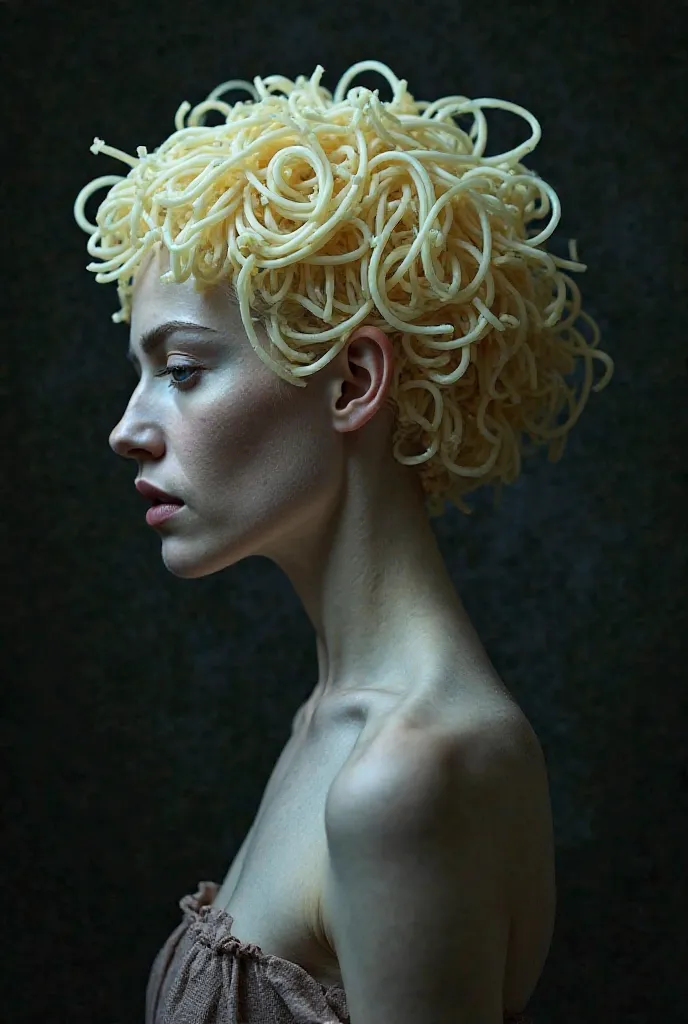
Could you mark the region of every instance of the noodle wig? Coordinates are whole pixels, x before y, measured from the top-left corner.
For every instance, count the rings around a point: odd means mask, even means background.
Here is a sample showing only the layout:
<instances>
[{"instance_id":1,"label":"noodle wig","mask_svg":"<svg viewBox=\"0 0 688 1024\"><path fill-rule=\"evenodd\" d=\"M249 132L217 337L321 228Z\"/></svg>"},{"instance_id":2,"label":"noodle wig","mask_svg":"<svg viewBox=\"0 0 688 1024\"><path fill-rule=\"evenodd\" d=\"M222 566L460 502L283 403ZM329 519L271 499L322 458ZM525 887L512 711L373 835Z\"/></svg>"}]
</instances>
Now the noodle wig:
<instances>
[{"instance_id":1,"label":"noodle wig","mask_svg":"<svg viewBox=\"0 0 688 1024\"><path fill-rule=\"evenodd\" d=\"M97 177L81 190L74 204L74 219L89 236L87 248L97 283L116 282L120 308L112 320L129 323L135 271L152 248L163 245L171 261L162 281L181 282L192 276L199 291L223 280L231 285L248 339L259 358L281 378L298 387L337 356L357 326L370 323L390 336L396 357L390 397L395 413L393 455L401 464L417 466L431 518L443 514L445 499L470 515L464 496L485 484L493 484L498 504L502 485L516 481L523 457L548 444L548 460L556 462L590 395L608 386L614 367L611 357L599 349L600 332L594 320L581 310L580 290L567 272L585 272L571 240L568 260L549 253L544 246L560 221L561 207L555 189L519 161L537 147L541 134L539 121L523 107L503 100L452 95L430 102L416 100L386 64L370 60L349 67L332 94L320 84L323 66L294 82L280 75L224 82L194 108L184 101L175 115L175 131L151 153L139 145L136 158L95 139L90 151L115 157L130 167L128 174ZM530 125L530 137L509 151L486 157L486 108L499 108L521 116ZM382 102L378 90L348 86L365 69L379 72L390 84L393 99ZM109 185L92 225L83 212L90 195ZM583 362L583 382L578 395L565 380ZM252 98L229 105L219 96L241 88ZM589 344L575 325L582 318L593 333ZM225 119L217 126L204 124L210 111ZM593 384L595 360L604 364L604 374ZM268 347L257 336L254 320L264 326ZM457 122L468 116L473 122L466 132ZM528 226L549 216L545 228Z\"/></svg>"}]
</instances>

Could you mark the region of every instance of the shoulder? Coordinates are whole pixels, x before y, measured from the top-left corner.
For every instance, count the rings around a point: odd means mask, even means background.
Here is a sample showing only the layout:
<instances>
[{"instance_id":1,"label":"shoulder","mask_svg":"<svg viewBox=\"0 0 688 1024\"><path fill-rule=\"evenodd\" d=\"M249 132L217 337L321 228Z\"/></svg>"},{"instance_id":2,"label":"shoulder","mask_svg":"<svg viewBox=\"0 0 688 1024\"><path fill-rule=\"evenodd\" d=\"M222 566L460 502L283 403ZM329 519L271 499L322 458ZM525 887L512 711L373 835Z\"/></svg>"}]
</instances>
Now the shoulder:
<instances>
[{"instance_id":1,"label":"shoulder","mask_svg":"<svg viewBox=\"0 0 688 1024\"><path fill-rule=\"evenodd\" d=\"M342 772L332 783L324 812L330 864L355 856L374 870L376 858L387 863L395 851L406 849L411 856L425 854L427 844L435 842L466 865L471 855L487 867L489 859L493 884L502 886L509 907L518 918L524 900L536 899L553 921L556 901L554 833L547 766L543 749L531 724L517 705L506 705L474 716L465 728L446 730L408 728L399 722L381 736L351 768Z\"/></svg>"},{"instance_id":2,"label":"shoulder","mask_svg":"<svg viewBox=\"0 0 688 1024\"><path fill-rule=\"evenodd\" d=\"M328 799L326 824L345 826L349 814L354 814L359 826L362 822L361 816L371 816L379 828L379 815L392 822L394 808L403 807L407 813L416 805L418 813L437 811L448 804L456 806L456 797L474 791L482 798L489 794L499 803L518 788L525 791L538 779L541 785L547 775L545 759L539 740L528 720L518 707L506 703L490 709L482 709L455 727L447 728L440 724L420 727L401 717L379 733L364 755L346 765L334 781Z\"/></svg>"},{"instance_id":3,"label":"shoulder","mask_svg":"<svg viewBox=\"0 0 688 1024\"><path fill-rule=\"evenodd\" d=\"M339 961L345 987L364 1022L366 1006L390 1006L376 1020L443 1020L448 992L462 1009L483 1019L501 1019L501 1007L492 1001L501 994L512 912L513 857L520 840L519 804L532 799L532 783L543 767L542 750L532 729L522 713L474 718L470 727L454 732L407 728L396 722L331 788L326 809L328 872L323 909L326 936ZM413 980L404 974L404 950L411 934L417 936L427 957L427 974L417 966ZM457 965L466 964L467 974L457 983Z\"/></svg>"}]
</instances>

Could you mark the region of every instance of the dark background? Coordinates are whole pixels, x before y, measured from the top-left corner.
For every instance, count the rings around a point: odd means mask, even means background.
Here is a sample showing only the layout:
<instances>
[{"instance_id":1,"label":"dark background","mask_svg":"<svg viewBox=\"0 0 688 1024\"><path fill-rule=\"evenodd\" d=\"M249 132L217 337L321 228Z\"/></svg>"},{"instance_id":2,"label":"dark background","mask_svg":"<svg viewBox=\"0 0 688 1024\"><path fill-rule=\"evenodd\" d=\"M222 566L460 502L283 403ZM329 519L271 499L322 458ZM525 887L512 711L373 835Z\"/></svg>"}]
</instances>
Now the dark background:
<instances>
[{"instance_id":1,"label":"dark background","mask_svg":"<svg viewBox=\"0 0 688 1024\"><path fill-rule=\"evenodd\" d=\"M115 285L97 286L72 208L78 189L96 175L127 172L123 164L88 152L95 135L132 154L139 143L154 148L170 133L179 102L199 102L217 83L233 77L310 74L322 62L329 90L352 63L371 57L389 64L419 100L453 94L501 97L522 104L540 119L544 139L526 161L557 189L564 211L553 246L563 256L570 236L590 270L576 279L617 368L609 389L592 397L559 465L531 460L496 514L487 493L470 519L453 509L434 525L454 580L495 665L536 729L548 760L557 844L558 918L550 956L530 1008L538 1024L678 1022L685 1006L686 830L686 495L685 164L685 5L664 3L309 3L120 3L113 5L2 3L4 129L2 278L5 336L2 382L6 473L3 745L7 756L3 802L2 1023L129 1024L143 1020L144 987L153 957L181 916L177 901L206 877L220 882L254 815L270 770L287 737L293 713L315 683L317 671L313 631L286 578L268 561L255 558L208 578L187 582L168 575L133 484L136 468L110 452L107 435L123 412L135 379L124 356L129 329L109 319L118 306ZM525 137L529 127L511 114L490 111L488 155ZM390 95L384 78L366 74L355 81Z\"/></svg>"}]
</instances>

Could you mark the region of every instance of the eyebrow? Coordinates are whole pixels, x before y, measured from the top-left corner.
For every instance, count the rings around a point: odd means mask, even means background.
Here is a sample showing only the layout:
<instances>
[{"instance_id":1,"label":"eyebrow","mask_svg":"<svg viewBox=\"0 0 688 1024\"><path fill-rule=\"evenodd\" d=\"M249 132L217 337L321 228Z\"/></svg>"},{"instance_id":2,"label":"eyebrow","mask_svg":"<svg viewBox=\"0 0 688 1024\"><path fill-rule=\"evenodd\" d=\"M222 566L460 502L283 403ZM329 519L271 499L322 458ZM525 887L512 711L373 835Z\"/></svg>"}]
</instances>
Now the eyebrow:
<instances>
[{"instance_id":1,"label":"eyebrow","mask_svg":"<svg viewBox=\"0 0 688 1024\"><path fill-rule=\"evenodd\" d=\"M199 333L203 335L220 335L217 331L209 327L188 321L172 320L156 326L142 335L139 344L141 351L144 355L149 355L162 346L167 339L174 333L182 331L193 333ZM140 366L139 359L130 344L127 354L127 359L136 367Z\"/></svg>"}]
</instances>

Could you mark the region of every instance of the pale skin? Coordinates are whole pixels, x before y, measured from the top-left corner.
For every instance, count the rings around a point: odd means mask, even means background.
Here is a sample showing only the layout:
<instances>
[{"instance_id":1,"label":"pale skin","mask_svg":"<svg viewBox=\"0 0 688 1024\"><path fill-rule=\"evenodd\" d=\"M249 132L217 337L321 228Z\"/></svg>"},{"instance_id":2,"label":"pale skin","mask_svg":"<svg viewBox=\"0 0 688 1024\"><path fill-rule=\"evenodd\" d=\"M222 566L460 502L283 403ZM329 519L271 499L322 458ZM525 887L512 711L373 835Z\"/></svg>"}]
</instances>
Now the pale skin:
<instances>
[{"instance_id":1,"label":"pale skin","mask_svg":"<svg viewBox=\"0 0 688 1024\"><path fill-rule=\"evenodd\" d=\"M281 956L272 921L299 891L314 911L293 915L293 945L316 964L318 948L333 953L345 987L352 1024L456 1024L457 1020L497 1024L504 1008L519 1010L526 1004L541 972L551 939L555 906L552 826L544 758L534 733L496 673L450 578L431 527L417 470L397 463L391 450L392 412L387 404L395 355L388 335L373 326L359 326L337 357L299 389L280 379L256 356L245 334L239 310L225 285L197 292L192 280L172 285L159 281L169 262L160 249L139 268L133 297L130 342L141 376L109 441L116 453L137 463L138 477L183 500L186 507L158 527L165 567L179 578L197 578L223 570L254 554L271 559L287 574L315 630L319 677L266 791L245 872L241 870L247 840L226 880L226 901L243 937ZM140 339L171 319L200 326L170 335L156 352L143 355ZM324 852L325 876L314 876L301 841ZM292 809L300 828L284 835L279 808ZM365 727L353 714L337 717L332 708L365 706ZM172 365L185 367L172 375L187 386L175 391L160 373ZM409 929L414 929L414 968L407 970Z\"/></svg>"},{"instance_id":2,"label":"pale skin","mask_svg":"<svg viewBox=\"0 0 688 1024\"><path fill-rule=\"evenodd\" d=\"M160 275L168 266L165 251L158 251L142 266L136 280L131 317L131 345L142 366L142 376L109 440L114 452L137 462L140 477L185 501L186 509L159 527L164 565L177 577L196 578L222 570L253 554L270 558L286 572L314 627L320 673L314 693L321 696L364 687L401 689L440 669L448 657L479 665L496 680L496 676L450 578L430 526L416 469L398 464L391 451L392 410L386 405L395 357L387 334L374 327L361 326L338 357L299 389L280 379L256 357L245 335L239 310L225 287L196 291L191 279L179 284L161 284ZM175 335L152 357L141 357L137 340L150 329L173 319L193 322L218 331L214 351L199 348L195 331ZM171 389L168 377L153 376L169 364L182 364L201 373L177 372L173 378L189 384L181 391Z\"/></svg>"}]
</instances>

